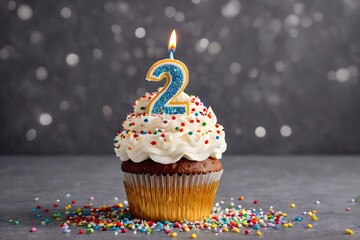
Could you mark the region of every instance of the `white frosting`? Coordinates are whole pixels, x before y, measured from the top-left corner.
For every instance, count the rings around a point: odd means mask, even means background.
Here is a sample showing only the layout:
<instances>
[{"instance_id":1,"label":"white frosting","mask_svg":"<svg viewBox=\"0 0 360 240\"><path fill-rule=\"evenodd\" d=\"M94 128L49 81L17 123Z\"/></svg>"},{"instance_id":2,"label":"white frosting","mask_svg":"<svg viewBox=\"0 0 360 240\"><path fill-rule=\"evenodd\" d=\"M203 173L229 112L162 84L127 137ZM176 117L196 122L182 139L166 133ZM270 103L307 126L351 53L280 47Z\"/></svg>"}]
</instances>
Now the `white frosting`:
<instances>
[{"instance_id":1,"label":"white frosting","mask_svg":"<svg viewBox=\"0 0 360 240\"><path fill-rule=\"evenodd\" d=\"M115 150L116 154L121 160L125 161L130 159L134 162L140 162L149 159L164 164L168 164L173 163L183 158L196 161L202 161L210 157L220 159L227 146L225 139L225 133L222 126L217 123L217 119L211 108L207 109L198 97L190 96L183 92L174 100L178 102L189 102L190 115L181 114L173 115L162 114L152 115L146 115L146 108L149 102L156 94L156 92L152 93L147 93L141 98L136 101L134 105L134 112L128 114L126 119L122 124L123 130L119 131L115 139Z\"/></svg>"}]
</instances>

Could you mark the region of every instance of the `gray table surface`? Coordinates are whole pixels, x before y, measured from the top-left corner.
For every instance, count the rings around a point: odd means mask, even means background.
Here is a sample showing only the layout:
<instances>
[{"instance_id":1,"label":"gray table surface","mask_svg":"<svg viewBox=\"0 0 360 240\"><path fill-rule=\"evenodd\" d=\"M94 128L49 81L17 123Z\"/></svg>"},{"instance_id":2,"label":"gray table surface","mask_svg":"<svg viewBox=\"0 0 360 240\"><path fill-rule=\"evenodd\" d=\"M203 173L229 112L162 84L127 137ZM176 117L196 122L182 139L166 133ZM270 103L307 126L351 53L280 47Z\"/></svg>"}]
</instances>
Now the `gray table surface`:
<instances>
[{"instance_id":1,"label":"gray table surface","mask_svg":"<svg viewBox=\"0 0 360 240\"><path fill-rule=\"evenodd\" d=\"M275 209L287 212L290 219L304 210L316 209L318 213L318 221L313 223L314 229L305 229L308 219L288 229L271 229L264 231L261 237L254 236L254 230L251 235L228 233L222 233L216 237L215 233L202 231L198 233L198 239L237 239L241 238L276 239L360 239L360 203L351 203L350 200L360 194L360 156L354 156L270 156L226 156L222 159L224 172L218 191L216 201L230 202L231 197L236 198L240 195L244 195L246 199L241 202L235 199L235 203L247 208L253 208L252 200L257 199L260 203L255 207L267 209L271 204ZM95 197L94 205L113 204L115 196L122 200L126 199L120 173L120 161L112 156L1 156L0 161L0 187L1 191L0 204L0 239L113 239L162 239L170 237L161 232L150 235L127 233L115 236L113 232L96 232L90 235L81 235L77 234L78 229L72 227L72 232L67 235L63 234L56 221L51 221L48 226L42 226L39 219L35 218L31 210L35 205L52 206L56 199L61 199L60 205L75 199L79 202L86 202L90 195ZM190 239L190 233L179 233L177 239ZM351 236L343 234L346 228L351 228L355 234ZM21 223L17 225L8 224L10 219L19 219ZM32 233L28 232L31 227L38 227L38 232ZM296 209L289 209L289 203L296 203ZM39 203L34 201L34 197L40 197ZM349 213L344 210L348 207L352 208ZM319 205L313 204L317 200L321 201ZM71 194L70 198L65 197L67 193Z\"/></svg>"}]
</instances>

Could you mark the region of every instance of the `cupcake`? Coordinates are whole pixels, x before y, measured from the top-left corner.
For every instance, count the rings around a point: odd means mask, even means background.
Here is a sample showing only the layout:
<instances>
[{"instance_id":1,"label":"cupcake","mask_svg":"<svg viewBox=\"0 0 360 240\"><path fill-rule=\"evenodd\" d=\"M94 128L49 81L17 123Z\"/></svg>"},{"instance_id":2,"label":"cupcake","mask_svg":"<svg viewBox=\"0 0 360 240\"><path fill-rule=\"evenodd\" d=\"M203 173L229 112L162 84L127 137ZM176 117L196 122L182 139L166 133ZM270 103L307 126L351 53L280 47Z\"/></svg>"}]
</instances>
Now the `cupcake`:
<instances>
[{"instance_id":1,"label":"cupcake","mask_svg":"<svg viewBox=\"0 0 360 240\"><path fill-rule=\"evenodd\" d=\"M147 93L134 103L134 112L128 114L122 124L123 130L118 132L115 138L115 153L122 161L121 168L124 174L124 184L132 217L156 221L180 221L185 219L191 221L199 220L203 217L210 214L222 172L222 165L219 160L226 149L225 134L223 127L217 123L217 119L211 107L206 108L199 98L182 92L175 98L175 102L189 102L189 115L183 114L146 114L146 108L151 100L158 92Z\"/></svg>"}]
</instances>

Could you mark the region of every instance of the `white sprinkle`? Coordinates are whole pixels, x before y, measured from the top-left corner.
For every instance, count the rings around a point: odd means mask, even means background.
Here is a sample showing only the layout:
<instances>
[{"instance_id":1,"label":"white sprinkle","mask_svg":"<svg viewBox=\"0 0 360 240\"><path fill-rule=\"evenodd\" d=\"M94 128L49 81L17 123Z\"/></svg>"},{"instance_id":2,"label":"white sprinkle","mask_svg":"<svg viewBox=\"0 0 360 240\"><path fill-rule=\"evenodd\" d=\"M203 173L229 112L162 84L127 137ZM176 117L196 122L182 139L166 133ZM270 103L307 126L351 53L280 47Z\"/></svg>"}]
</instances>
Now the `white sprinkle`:
<instances>
[{"instance_id":1,"label":"white sprinkle","mask_svg":"<svg viewBox=\"0 0 360 240\"><path fill-rule=\"evenodd\" d=\"M60 199L55 199L57 200L55 201L59 203L60 201Z\"/></svg>"},{"instance_id":2,"label":"white sprinkle","mask_svg":"<svg viewBox=\"0 0 360 240\"><path fill-rule=\"evenodd\" d=\"M220 201L221 204L224 204L224 201Z\"/></svg>"},{"instance_id":3,"label":"white sprinkle","mask_svg":"<svg viewBox=\"0 0 360 240\"><path fill-rule=\"evenodd\" d=\"M319 205L320 203L320 201L315 201L315 204Z\"/></svg>"},{"instance_id":4,"label":"white sprinkle","mask_svg":"<svg viewBox=\"0 0 360 240\"><path fill-rule=\"evenodd\" d=\"M79 61L79 57L78 55L74 53L71 53L67 55L66 58L66 63L69 65L67 66L73 67L77 65Z\"/></svg>"},{"instance_id":5,"label":"white sprinkle","mask_svg":"<svg viewBox=\"0 0 360 240\"><path fill-rule=\"evenodd\" d=\"M136 37L141 39L141 38L145 37L146 33L145 29L142 27L138 27L135 31L135 35Z\"/></svg>"},{"instance_id":6,"label":"white sprinkle","mask_svg":"<svg viewBox=\"0 0 360 240\"><path fill-rule=\"evenodd\" d=\"M35 140L35 139L37 135L37 133L35 129L29 129L26 133L26 138L28 141L32 141Z\"/></svg>"},{"instance_id":7,"label":"white sprinkle","mask_svg":"<svg viewBox=\"0 0 360 240\"><path fill-rule=\"evenodd\" d=\"M39 118L39 123L44 126L50 125L52 122L52 116L48 113L42 113Z\"/></svg>"},{"instance_id":8,"label":"white sprinkle","mask_svg":"<svg viewBox=\"0 0 360 240\"><path fill-rule=\"evenodd\" d=\"M218 202L214 204L216 205L214 206L219 207L220 204Z\"/></svg>"},{"instance_id":9,"label":"white sprinkle","mask_svg":"<svg viewBox=\"0 0 360 240\"><path fill-rule=\"evenodd\" d=\"M26 5L22 4L24 5L20 5L17 11L18 16L20 19L25 21L30 19L32 17L33 13L33 12L30 6Z\"/></svg>"},{"instance_id":10,"label":"white sprinkle","mask_svg":"<svg viewBox=\"0 0 360 240\"><path fill-rule=\"evenodd\" d=\"M69 193L68 192L65 196L69 198L70 196L71 198L71 194Z\"/></svg>"},{"instance_id":11,"label":"white sprinkle","mask_svg":"<svg viewBox=\"0 0 360 240\"><path fill-rule=\"evenodd\" d=\"M126 199L124 202L124 206L127 207L128 207L128 201Z\"/></svg>"},{"instance_id":12,"label":"white sprinkle","mask_svg":"<svg viewBox=\"0 0 360 240\"><path fill-rule=\"evenodd\" d=\"M350 202L355 202L355 201L354 197L353 200L352 198Z\"/></svg>"}]
</instances>

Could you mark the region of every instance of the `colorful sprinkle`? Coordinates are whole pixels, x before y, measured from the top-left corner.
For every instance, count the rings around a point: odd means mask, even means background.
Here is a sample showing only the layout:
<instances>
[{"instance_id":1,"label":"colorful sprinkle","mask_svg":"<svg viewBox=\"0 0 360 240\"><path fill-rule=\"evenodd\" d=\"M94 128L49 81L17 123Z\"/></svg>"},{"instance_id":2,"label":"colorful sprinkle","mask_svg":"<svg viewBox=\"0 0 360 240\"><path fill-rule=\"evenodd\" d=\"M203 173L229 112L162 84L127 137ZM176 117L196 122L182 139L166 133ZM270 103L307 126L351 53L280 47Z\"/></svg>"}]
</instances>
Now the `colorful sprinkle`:
<instances>
[{"instance_id":1,"label":"colorful sprinkle","mask_svg":"<svg viewBox=\"0 0 360 240\"><path fill-rule=\"evenodd\" d=\"M353 234L353 231L350 229L346 229L345 232L346 234L351 235Z\"/></svg>"}]
</instances>

